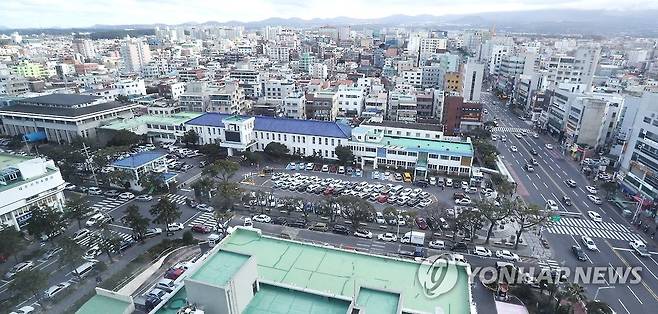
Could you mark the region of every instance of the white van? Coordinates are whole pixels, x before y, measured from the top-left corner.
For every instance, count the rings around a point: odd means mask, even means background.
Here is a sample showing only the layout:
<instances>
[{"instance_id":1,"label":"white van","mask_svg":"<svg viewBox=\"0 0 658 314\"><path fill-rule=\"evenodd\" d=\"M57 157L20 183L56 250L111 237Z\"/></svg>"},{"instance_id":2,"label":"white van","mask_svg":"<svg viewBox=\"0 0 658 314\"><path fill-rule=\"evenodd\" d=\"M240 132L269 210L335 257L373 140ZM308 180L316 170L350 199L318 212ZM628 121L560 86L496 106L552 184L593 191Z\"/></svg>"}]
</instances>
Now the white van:
<instances>
[{"instance_id":1,"label":"white van","mask_svg":"<svg viewBox=\"0 0 658 314\"><path fill-rule=\"evenodd\" d=\"M386 223L386 221L384 217L382 212L376 212L376 223L377 223L381 225L385 225Z\"/></svg>"},{"instance_id":2,"label":"white van","mask_svg":"<svg viewBox=\"0 0 658 314\"><path fill-rule=\"evenodd\" d=\"M84 278L85 277L93 270L96 263L97 262L90 261L81 265L74 270L74 275L75 275L80 278Z\"/></svg>"}]
</instances>

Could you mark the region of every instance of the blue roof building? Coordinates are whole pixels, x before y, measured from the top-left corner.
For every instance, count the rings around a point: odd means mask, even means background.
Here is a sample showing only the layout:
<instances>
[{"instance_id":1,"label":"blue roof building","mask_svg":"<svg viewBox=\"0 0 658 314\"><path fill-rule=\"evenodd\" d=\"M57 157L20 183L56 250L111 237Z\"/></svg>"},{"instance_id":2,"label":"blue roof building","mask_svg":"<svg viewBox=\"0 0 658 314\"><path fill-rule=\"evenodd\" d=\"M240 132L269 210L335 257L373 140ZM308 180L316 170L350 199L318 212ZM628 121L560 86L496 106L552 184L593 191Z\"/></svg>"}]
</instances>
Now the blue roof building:
<instances>
[{"instance_id":1,"label":"blue roof building","mask_svg":"<svg viewBox=\"0 0 658 314\"><path fill-rule=\"evenodd\" d=\"M145 152L140 152L129 157L118 160L111 164L116 171L123 171L129 173L131 178L127 183L132 190L141 191L145 188L140 185L140 178L151 173L162 173L161 177L163 181L167 186L175 181L177 174L167 172L166 154L161 152L153 152L147 151ZM119 186L123 188L128 186Z\"/></svg>"}]
</instances>

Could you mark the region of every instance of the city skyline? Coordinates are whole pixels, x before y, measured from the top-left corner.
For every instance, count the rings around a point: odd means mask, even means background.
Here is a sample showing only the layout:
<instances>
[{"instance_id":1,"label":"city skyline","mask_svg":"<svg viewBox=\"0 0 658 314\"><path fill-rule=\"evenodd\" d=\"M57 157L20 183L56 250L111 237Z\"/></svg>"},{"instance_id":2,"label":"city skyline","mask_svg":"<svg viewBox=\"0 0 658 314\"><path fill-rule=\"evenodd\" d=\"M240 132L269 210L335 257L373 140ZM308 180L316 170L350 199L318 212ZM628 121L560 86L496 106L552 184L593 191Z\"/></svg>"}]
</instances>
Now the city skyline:
<instances>
[{"instance_id":1,"label":"city skyline","mask_svg":"<svg viewBox=\"0 0 658 314\"><path fill-rule=\"evenodd\" d=\"M430 1L422 0L409 2L397 0L373 1L368 0L346 1L341 0L330 2L316 0L306 1L288 0L282 1L248 0L237 3L216 3L211 1L151 0L142 0L96 1L92 3L82 0L53 3L49 1L37 0L10 1L0 2L0 26L8 28L47 28L51 27L70 28L90 27L96 25L164 24L201 23L210 21L225 22L233 21L248 22L260 21L270 18L298 18L305 19L346 17L367 19L387 17L393 15L421 15L426 14L436 16L557 9L570 9L585 10L589 9L622 10L626 11L654 9L658 8L658 2L649 0L635 0L622 2L607 0L556 1L538 0L526 0L522 1L506 0L494 3L478 0L463 1L457 5L448 1ZM260 8L255 11L250 8Z\"/></svg>"}]
</instances>

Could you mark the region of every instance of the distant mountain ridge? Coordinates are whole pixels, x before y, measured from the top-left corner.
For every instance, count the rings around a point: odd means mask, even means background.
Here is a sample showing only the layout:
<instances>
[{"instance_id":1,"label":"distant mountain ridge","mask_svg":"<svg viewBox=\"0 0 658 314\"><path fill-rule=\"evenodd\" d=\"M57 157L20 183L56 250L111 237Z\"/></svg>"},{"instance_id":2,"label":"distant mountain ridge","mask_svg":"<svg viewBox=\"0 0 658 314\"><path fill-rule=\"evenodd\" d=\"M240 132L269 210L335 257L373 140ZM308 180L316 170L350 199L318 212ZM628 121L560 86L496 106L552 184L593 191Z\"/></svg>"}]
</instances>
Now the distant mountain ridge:
<instances>
[{"instance_id":1,"label":"distant mountain ridge","mask_svg":"<svg viewBox=\"0 0 658 314\"><path fill-rule=\"evenodd\" d=\"M554 34L613 35L623 35L658 36L658 10L626 11L558 9L554 10L519 11L511 12L493 12L474 14L437 16L433 15L421 15L413 16L400 14L380 18L364 19L345 17L304 19L298 18L282 18L274 17L259 21L246 22L236 21L219 22L215 21L209 21L201 23L191 22L169 26L184 26L188 27L197 26L203 27L214 26L243 26L248 29L260 28L268 26L310 27L328 25L348 25L357 27L370 25L385 26L435 26L442 29L479 28L489 28L495 25L497 30L515 32ZM155 24L111 25L95 25L87 29L117 30L122 29L139 29L168 26L162 22Z\"/></svg>"}]
</instances>

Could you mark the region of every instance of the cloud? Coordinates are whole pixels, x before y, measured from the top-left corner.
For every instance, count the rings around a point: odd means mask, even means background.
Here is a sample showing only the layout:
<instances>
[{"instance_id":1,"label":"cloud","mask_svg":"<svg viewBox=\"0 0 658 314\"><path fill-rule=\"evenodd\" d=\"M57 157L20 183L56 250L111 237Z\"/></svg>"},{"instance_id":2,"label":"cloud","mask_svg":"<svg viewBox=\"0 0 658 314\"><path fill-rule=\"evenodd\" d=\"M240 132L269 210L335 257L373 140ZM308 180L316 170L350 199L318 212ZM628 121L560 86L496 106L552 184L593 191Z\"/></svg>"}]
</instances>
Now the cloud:
<instances>
[{"instance_id":1,"label":"cloud","mask_svg":"<svg viewBox=\"0 0 658 314\"><path fill-rule=\"evenodd\" d=\"M506 11L515 11L557 8L628 10L658 8L656 1L646 0L502 0L495 1L483 0L282 0L102 0L0 0L0 25L19 28L34 27L85 27L97 24L145 24L158 23L177 24L186 22L225 21L235 20L242 21L253 21L276 17L288 18L297 17L306 19L345 16L359 18L374 18L397 14L415 15L424 14L440 15Z\"/></svg>"}]
</instances>

